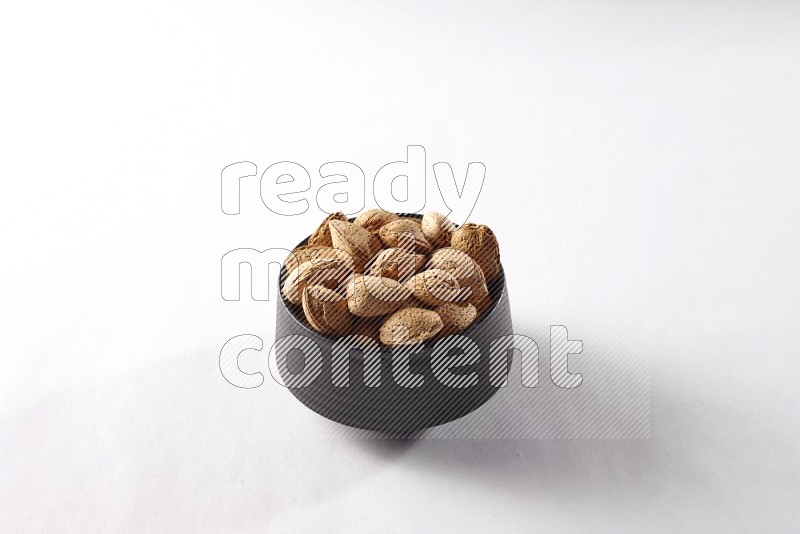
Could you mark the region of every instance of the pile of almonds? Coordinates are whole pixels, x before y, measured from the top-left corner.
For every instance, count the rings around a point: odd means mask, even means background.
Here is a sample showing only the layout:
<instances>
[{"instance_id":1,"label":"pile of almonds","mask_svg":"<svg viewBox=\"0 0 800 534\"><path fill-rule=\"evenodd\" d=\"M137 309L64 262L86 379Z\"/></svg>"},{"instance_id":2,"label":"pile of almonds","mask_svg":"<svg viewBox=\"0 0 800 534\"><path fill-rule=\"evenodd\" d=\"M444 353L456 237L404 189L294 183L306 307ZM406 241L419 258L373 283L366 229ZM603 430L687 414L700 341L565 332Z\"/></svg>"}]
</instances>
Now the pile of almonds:
<instances>
[{"instance_id":1,"label":"pile of almonds","mask_svg":"<svg viewBox=\"0 0 800 534\"><path fill-rule=\"evenodd\" d=\"M338 336L357 334L369 336L390 347L408 345L457 333L468 327L492 305L488 286L500 273L499 248L493 232L487 226L467 223L458 228L442 214L428 211L422 218L407 218L379 209L372 209L361 214L351 223L343 213L337 212L327 217L310 237L307 244L296 248L285 262L286 276L281 290L289 302L302 307L306 319L312 328L325 334Z\"/></svg>"}]
</instances>

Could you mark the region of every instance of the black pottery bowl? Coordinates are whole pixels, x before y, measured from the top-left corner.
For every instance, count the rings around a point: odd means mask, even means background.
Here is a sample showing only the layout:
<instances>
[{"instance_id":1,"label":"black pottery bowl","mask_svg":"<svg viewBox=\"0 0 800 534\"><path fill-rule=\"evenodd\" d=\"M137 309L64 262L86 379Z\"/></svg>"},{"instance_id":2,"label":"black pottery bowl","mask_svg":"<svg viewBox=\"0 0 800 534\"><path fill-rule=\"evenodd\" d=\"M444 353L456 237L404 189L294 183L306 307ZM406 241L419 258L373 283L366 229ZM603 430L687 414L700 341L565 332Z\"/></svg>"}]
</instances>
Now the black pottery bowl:
<instances>
[{"instance_id":1,"label":"black pottery bowl","mask_svg":"<svg viewBox=\"0 0 800 534\"><path fill-rule=\"evenodd\" d=\"M315 331L306 323L301 306L292 304L284 297L280 289L286 276L285 266L281 270L279 293L281 297L277 306L275 350L278 370L289 391L308 408L329 419L351 427L387 432L409 432L443 424L465 416L487 402L499 390L490 381L490 341L513 333L508 295L503 271L488 287L494 304L474 323L458 335L471 339L480 351L475 363L451 370L456 374L477 373L477 382L468 387L455 387L441 383L431 367L431 356L438 342L438 351L459 352L447 339L429 341L415 345L410 351L409 372L422 375L423 381L416 387L398 384L393 377L392 362L399 350L380 346L380 386L370 388L364 381L364 350L349 350L349 377L347 387L333 382L332 350L338 338ZM312 374L317 376L309 383L291 383L309 365L315 366ZM319 349L312 364L308 358L308 349L315 346ZM512 351L508 351L508 367ZM297 245L306 245L307 239Z\"/></svg>"}]
</instances>

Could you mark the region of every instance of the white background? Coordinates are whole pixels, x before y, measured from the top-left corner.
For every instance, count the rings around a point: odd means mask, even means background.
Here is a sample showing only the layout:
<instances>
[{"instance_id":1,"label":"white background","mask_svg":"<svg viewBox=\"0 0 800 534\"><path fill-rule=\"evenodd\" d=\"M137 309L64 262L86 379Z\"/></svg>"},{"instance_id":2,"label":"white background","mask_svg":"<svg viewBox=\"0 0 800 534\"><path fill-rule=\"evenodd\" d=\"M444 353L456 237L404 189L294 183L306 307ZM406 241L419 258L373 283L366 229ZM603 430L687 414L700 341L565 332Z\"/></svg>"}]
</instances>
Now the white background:
<instances>
[{"instance_id":1,"label":"white background","mask_svg":"<svg viewBox=\"0 0 800 534\"><path fill-rule=\"evenodd\" d=\"M800 530L798 276L800 261L797 208L800 161L800 7L789 2L291 2L79 2L9 4L0 15L3 261L0 265L0 459L0 528L4 531L139 532L308 531L731 532L787 532ZM219 349L229 337L252 332L271 344L274 302L223 302L219 295L220 256L235 247L292 247L323 217L317 209L292 219L271 215L260 202L256 180L243 189L241 216L220 212L219 172L233 161L252 160L260 170L281 159L302 163L314 177L320 164L338 159L358 163L370 179L382 164L403 158L407 144L425 145L430 163L447 160L461 177L471 160L487 165L486 184L471 219L491 225L501 240L516 328L539 340L551 324L565 324L585 348L576 365L605 350L649 358L652 411L649 440L425 440L396 442L325 437L330 426L272 382L252 391L233 388L218 373ZM441 206L431 189L429 208ZM255 359L242 367L266 369Z\"/></svg>"}]
</instances>

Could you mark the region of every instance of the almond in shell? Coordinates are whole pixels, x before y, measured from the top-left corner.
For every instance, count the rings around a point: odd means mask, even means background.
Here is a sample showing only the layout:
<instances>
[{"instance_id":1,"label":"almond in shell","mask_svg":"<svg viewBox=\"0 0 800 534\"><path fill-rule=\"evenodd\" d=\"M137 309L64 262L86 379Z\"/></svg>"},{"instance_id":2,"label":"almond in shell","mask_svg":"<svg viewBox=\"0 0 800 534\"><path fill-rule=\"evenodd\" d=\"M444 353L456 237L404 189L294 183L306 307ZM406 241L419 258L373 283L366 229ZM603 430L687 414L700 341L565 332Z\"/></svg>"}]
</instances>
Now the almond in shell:
<instances>
[{"instance_id":1,"label":"almond in shell","mask_svg":"<svg viewBox=\"0 0 800 534\"><path fill-rule=\"evenodd\" d=\"M435 249L449 246L451 241L452 235L456 228L454 224L445 216L437 212L430 211L424 214L421 222L421 226L424 236L432 246Z\"/></svg>"},{"instance_id":2,"label":"almond in shell","mask_svg":"<svg viewBox=\"0 0 800 534\"><path fill-rule=\"evenodd\" d=\"M305 316L311 326L317 331L328 334L341 334L348 330L352 322L352 316L349 312L347 302L340 294L323 286L315 285L305 287L302 294L302 305Z\"/></svg>"},{"instance_id":3,"label":"almond in shell","mask_svg":"<svg viewBox=\"0 0 800 534\"><path fill-rule=\"evenodd\" d=\"M416 220L404 219L400 219L381 226L379 233L380 239L387 248L399 248L410 249L412 245L415 252L425 255L431 253L432 247L423 234L421 225Z\"/></svg>"},{"instance_id":4,"label":"almond in shell","mask_svg":"<svg viewBox=\"0 0 800 534\"><path fill-rule=\"evenodd\" d=\"M431 269L442 269L448 271L456 277L461 288L469 288L468 301L474 303L489 296L488 289L482 269L466 252L452 247L447 247L435 251L428 260L427 267Z\"/></svg>"},{"instance_id":5,"label":"almond in shell","mask_svg":"<svg viewBox=\"0 0 800 534\"><path fill-rule=\"evenodd\" d=\"M413 253L400 248L390 248L384 250L377 255L370 267L369 272L371 276L380 276L397 280L402 283L424 269L425 263L425 256Z\"/></svg>"},{"instance_id":6,"label":"almond in shell","mask_svg":"<svg viewBox=\"0 0 800 534\"><path fill-rule=\"evenodd\" d=\"M456 302L465 299L465 294L461 289L455 276L443 269L430 269L417 274L406 282L406 285L417 300L426 305L435 306L448 302Z\"/></svg>"},{"instance_id":7,"label":"almond in shell","mask_svg":"<svg viewBox=\"0 0 800 534\"><path fill-rule=\"evenodd\" d=\"M297 268L302 263L308 261L312 261L324 259L338 259L346 262L352 267L353 261L349 254L344 251L334 248L319 246L304 245L297 248L289 255L285 261L285 265L287 273Z\"/></svg>"},{"instance_id":8,"label":"almond in shell","mask_svg":"<svg viewBox=\"0 0 800 534\"><path fill-rule=\"evenodd\" d=\"M283 285L282 292L289 302L297 305L301 304L303 291L309 285L321 285L329 289L342 289L352 277L352 272L346 262L336 259L323 259L314 261L308 261L299 265L297 269L288 273Z\"/></svg>"},{"instance_id":9,"label":"almond in shell","mask_svg":"<svg viewBox=\"0 0 800 534\"><path fill-rule=\"evenodd\" d=\"M363 227L371 233L377 235L381 227L388 223L399 219L399 216L393 213L380 209L370 209L361 214L354 220L354 224Z\"/></svg>"},{"instance_id":10,"label":"almond in shell","mask_svg":"<svg viewBox=\"0 0 800 534\"><path fill-rule=\"evenodd\" d=\"M350 312L359 317L376 317L391 313L405 306L410 302L412 295L410 290L393 279L366 275L355 275L352 280L347 286L347 301Z\"/></svg>"},{"instance_id":11,"label":"almond in shell","mask_svg":"<svg viewBox=\"0 0 800 534\"><path fill-rule=\"evenodd\" d=\"M440 332L444 326L441 317L434 311L420 308L410 307L397 311L388 317L380 327L379 334L381 343L389 347L408 345L422 342L432 338Z\"/></svg>"},{"instance_id":12,"label":"almond in shell","mask_svg":"<svg viewBox=\"0 0 800 534\"><path fill-rule=\"evenodd\" d=\"M347 221L331 220L329 224L332 239L333 247L346 252L352 257L354 265L354 271L357 273L363 273L366 265L381 249L381 241L368 231L361 227Z\"/></svg>"},{"instance_id":13,"label":"almond in shell","mask_svg":"<svg viewBox=\"0 0 800 534\"><path fill-rule=\"evenodd\" d=\"M333 247L330 228L328 223L333 220L340 221L346 221L348 220L344 213L340 212L336 212L325 218L325 219L308 239L308 244L312 246L320 246Z\"/></svg>"},{"instance_id":14,"label":"almond in shell","mask_svg":"<svg viewBox=\"0 0 800 534\"><path fill-rule=\"evenodd\" d=\"M452 303L445 303L435 308L435 312L439 315L443 323L443 328L439 333L440 336L444 336L454 334L462 331L471 325L477 317L478 313L476 308L472 304Z\"/></svg>"},{"instance_id":15,"label":"almond in shell","mask_svg":"<svg viewBox=\"0 0 800 534\"><path fill-rule=\"evenodd\" d=\"M498 242L493 232L488 226L471 223L467 223L455 230L451 239L451 246L465 252L476 261L481 268L486 279L490 283L497 277L500 271L500 256Z\"/></svg>"}]
</instances>

